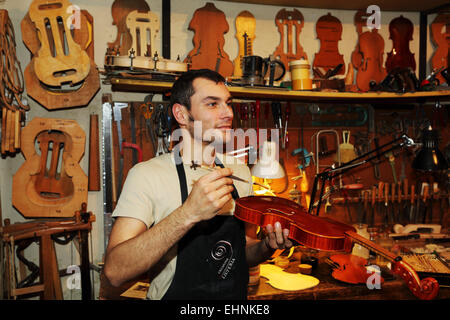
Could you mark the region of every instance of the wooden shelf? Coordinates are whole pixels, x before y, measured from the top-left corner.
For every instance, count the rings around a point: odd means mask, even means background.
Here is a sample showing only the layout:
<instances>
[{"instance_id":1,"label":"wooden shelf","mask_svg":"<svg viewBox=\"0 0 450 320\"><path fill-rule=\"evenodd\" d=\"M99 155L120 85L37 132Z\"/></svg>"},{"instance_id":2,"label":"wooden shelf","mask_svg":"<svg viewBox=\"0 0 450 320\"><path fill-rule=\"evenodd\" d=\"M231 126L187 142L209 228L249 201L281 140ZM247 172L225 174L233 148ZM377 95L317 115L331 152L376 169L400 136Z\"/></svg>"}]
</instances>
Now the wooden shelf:
<instances>
[{"instance_id":1,"label":"wooden shelf","mask_svg":"<svg viewBox=\"0 0 450 320\"><path fill-rule=\"evenodd\" d=\"M306 8L328 9L349 10L356 10L365 9L371 5L378 5L381 11L416 12L425 11L430 11L434 9L448 4L448 0L436 0L432 1L414 0L398 0L394 1L390 0L369 0L347 1L325 0L300 0L302 1L294 0L222 0L228 2L233 2L255 4L271 5Z\"/></svg>"},{"instance_id":2,"label":"wooden shelf","mask_svg":"<svg viewBox=\"0 0 450 320\"><path fill-rule=\"evenodd\" d=\"M294 91L281 88L268 88L228 86L229 90L233 97L240 98L270 100L294 100L298 101L347 102L378 102L382 103L389 102L416 102L433 101L438 99L441 101L450 101L450 90L430 91L400 94L385 92L370 92L364 93L342 92L304 91ZM142 80L136 79L111 78L111 83L113 91L124 91L158 93L164 93L169 92L172 86L172 82Z\"/></svg>"}]
</instances>

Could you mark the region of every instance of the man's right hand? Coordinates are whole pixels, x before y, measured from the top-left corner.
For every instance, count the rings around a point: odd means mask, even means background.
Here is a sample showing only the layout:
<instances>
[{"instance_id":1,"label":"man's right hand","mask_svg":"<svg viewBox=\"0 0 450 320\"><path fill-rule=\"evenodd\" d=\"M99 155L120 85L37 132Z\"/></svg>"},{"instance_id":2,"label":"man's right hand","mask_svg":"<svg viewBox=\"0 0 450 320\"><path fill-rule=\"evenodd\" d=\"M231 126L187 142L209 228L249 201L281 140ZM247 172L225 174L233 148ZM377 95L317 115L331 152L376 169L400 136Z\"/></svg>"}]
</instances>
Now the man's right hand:
<instances>
[{"instance_id":1,"label":"man's right hand","mask_svg":"<svg viewBox=\"0 0 450 320\"><path fill-rule=\"evenodd\" d=\"M233 190L233 180L227 177L232 174L232 170L229 168L218 168L213 171L205 175L195 182L191 192L182 207L188 216L185 216L194 223L204 220L212 219L226 203L232 199L231 193Z\"/></svg>"}]
</instances>

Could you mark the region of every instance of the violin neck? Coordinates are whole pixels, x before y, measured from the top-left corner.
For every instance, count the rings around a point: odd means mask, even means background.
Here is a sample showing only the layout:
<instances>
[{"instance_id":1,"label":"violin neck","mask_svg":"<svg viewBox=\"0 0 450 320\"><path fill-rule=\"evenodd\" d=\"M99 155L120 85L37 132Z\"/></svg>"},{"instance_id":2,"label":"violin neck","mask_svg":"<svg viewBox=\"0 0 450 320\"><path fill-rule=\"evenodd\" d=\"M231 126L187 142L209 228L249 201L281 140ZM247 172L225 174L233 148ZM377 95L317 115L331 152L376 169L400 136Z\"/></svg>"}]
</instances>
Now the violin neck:
<instances>
[{"instance_id":1,"label":"violin neck","mask_svg":"<svg viewBox=\"0 0 450 320\"><path fill-rule=\"evenodd\" d=\"M365 247L370 249L388 260L392 262L396 261L397 256L392 253L384 248L373 242L365 238L353 231L347 231L346 234L352 239L359 244Z\"/></svg>"}]
</instances>

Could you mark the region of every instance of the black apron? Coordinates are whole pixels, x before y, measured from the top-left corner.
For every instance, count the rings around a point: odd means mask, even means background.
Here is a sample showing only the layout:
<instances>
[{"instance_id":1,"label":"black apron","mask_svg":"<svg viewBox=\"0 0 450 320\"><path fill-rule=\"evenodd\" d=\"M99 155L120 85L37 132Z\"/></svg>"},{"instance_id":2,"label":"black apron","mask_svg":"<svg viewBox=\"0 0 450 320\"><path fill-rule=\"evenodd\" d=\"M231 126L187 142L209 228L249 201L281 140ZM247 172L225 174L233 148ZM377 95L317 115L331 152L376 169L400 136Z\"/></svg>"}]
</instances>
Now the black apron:
<instances>
[{"instance_id":1,"label":"black apron","mask_svg":"<svg viewBox=\"0 0 450 320\"><path fill-rule=\"evenodd\" d=\"M175 274L171 284L162 299L173 300L182 300L189 299L198 300L205 299L212 300L216 299L243 300L247 299L247 288L249 276L245 250L246 243L244 223L232 216L226 216L218 215L211 219L197 223L178 243L178 249ZM182 161L177 161L177 171L180 183L182 203L188 198L188 191L185 172ZM234 189L232 193L233 199L240 198L233 184ZM223 168L223 164L216 158L215 164Z\"/></svg>"}]
</instances>

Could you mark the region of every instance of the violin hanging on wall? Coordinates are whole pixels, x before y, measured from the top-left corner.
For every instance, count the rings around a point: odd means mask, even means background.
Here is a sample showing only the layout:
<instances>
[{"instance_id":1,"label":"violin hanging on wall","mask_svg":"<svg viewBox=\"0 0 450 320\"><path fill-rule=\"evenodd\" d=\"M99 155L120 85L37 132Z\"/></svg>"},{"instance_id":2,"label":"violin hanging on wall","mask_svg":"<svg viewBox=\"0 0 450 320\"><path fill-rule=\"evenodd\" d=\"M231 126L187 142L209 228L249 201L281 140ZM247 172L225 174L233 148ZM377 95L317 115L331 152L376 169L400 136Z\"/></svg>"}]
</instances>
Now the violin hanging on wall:
<instances>
[{"instance_id":1,"label":"violin hanging on wall","mask_svg":"<svg viewBox=\"0 0 450 320\"><path fill-rule=\"evenodd\" d=\"M437 15L431 25L431 38L437 47L437 48L432 57L431 62L432 67L434 70L438 70L444 67L444 69L448 67L449 56L450 50L450 14L446 14L442 13L442 14ZM448 82L439 72L435 77L442 83Z\"/></svg>"},{"instance_id":2,"label":"violin hanging on wall","mask_svg":"<svg viewBox=\"0 0 450 320\"><path fill-rule=\"evenodd\" d=\"M213 70L219 73L224 77L228 77L232 75L234 69L233 64L230 60L228 55L223 48L225 43L224 34L228 32L229 26L224 13L215 7L214 3L208 2L205 6L196 10L190 23L188 29L195 32L193 40L194 48L188 54L184 61L189 64L189 69L200 69L205 68Z\"/></svg>"},{"instance_id":3,"label":"violin hanging on wall","mask_svg":"<svg viewBox=\"0 0 450 320\"><path fill-rule=\"evenodd\" d=\"M356 84L359 90L365 92L370 90L371 84L378 84L386 77L387 73L383 65L384 41L376 28L374 28L370 31L363 32L363 26L366 25L367 14L363 11L358 11L355 15L354 21L359 37L357 45L351 56L351 61L355 69L357 69ZM366 16L366 20L362 18Z\"/></svg>"},{"instance_id":4,"label":"violin hanging on wall","mask_svg":"<svg viewBox=\"0 0 450 320\"><path fill-rule=\"evenodd\" d=\"M416 66L414 55L410 50L409 44L413 39L413 31L414 27L411 21L401 15L401 16L394 19L390 22L389 26L390 38L393 44L391 52L388 52L385 66L388 73L392 71L397 68L410 68L415 72Z\"/></svg>"},{"instance_id":5,"label":"violin hanging on wall","mask_svg":"<svg viewBox=\"0 0 450 320\"><path fill-rule=\"evenodd\" d=\"M338 44L339 40L341 40L342 30L342 25L339 19L328 13L328 14L319 18L316 24L316 29L317 37L320 41L320 51L314 55L313 68L322 68L326 72L335 68L340 64L343 66L336 74L345 74L345 66L343 56L339 53Z\"/></svg>"},{"instance_id":6,"label":"violin hanging on wall","mask_svg":"<svg viewBox=\"0 0 450 320\"><path fill-rule=\"evenodd\" d=\"M391 269L393 273L399 275L405 282L413 294L420 299L429 300L434 299L438 293L439 289L439 283L433 278L427 278L420 280L417 274L413 268L399 257L367 239L357 233L354 227L331 219L308 214L305 209L295 202L281 197L263 196L251 196L240 198L236 200L236 206L234 216L239 219L249 223L264 227L269 224L273 225L278 221L281 225L281 229L288 229L289 233L288 237L302 245L314 249L335 252L341 251L350 252L355 242L377 253L390 261L392 265Z\"/></svg>"},{"instance_id":7,"label":"violin hanging on wall","mask_svg":"<svg viewBox=\"0 0 450 320\"><path fill-rule=\"evenodd\" d=\"M32 54L32 58L25 70L24 75L28 95L50 110L64 108L86 106L100 87L98 71L94 61L93 52L93 19L86 10L81 10L66 0L56 0L49 4L47 0L34 0L31 4L28 13L21 22L22 37L25 44ZM70 21L75 28L68 27Z\"/></svg>"},{"instance_id":8,"label":"violin hanging on wall","mask_svg":"<svg viewBox=\"0 0 450 320\"><path fill-rule=\"evenodd\" d=\"M12 205L25 217L72 217L80 207L82 203L87 203L88 178L81 168L79 163L84 154L85 146L85 133L75 120L42 118L36 117L22 130L22 151L25 161L13 177L12 190Z\"/></svg>"},{"instance_id":9,"label":"violin hanging on wall","mask_svg":"<svg viewBox=\"0 0 450 320\"><path fill-rule=\"evenodd\" d=\"M255 18L250 12L245 10L240 13L236 18L235 24L236 28L236 37L238 41L239 47L239 52L238 56L234 59L234 69L233 76L238 78L242 77L243 73L242 69L243 57L253 55L253 42L255 38L255 27L256 23Z\"/></svg>"}]
</instances>

